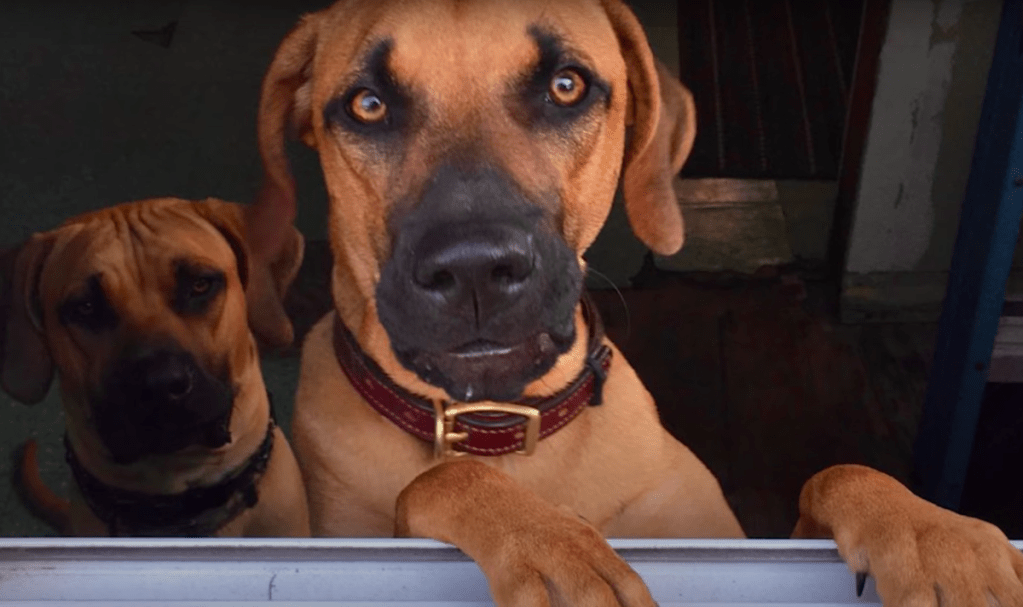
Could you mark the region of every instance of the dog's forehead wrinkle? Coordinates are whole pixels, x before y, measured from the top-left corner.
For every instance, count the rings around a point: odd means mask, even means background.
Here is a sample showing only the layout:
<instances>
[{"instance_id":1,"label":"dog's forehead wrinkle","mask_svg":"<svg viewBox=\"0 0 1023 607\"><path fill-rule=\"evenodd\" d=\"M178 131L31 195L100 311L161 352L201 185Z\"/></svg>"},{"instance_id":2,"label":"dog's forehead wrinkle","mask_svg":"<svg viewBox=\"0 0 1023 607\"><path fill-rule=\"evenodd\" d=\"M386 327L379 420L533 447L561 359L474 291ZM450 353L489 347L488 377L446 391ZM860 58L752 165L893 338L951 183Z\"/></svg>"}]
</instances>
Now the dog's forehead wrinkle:
<instances>
[{"instance_id":1,"label":"dog's forehead wrinkle","mask_svg":"<svg viewBox=\"0 0 1023 607\"><path fill-rule=\"evenodd\" d=\"M58 240L55 247L59 268L54 273L55 284L61 289L58 301L88 294L90 280L97 279L107 300L117 303L119 314L139 319L142 323L154 313L163 313L169 305L169 296L176 283L175 273L178 260L188 259L197 264L219 267L227 244L220 242L219 234L209 234L212 229L199 231L193 227L206 225L171 211L172 207L158 205L148 210L151 216L137 208L129 208L120 213L97 213L86 220L61 228L68 233Z\"/></svg>"},{"instance_id":2,"label":"dog's forehead wrinkle","mask_svg":"<svg viewBox=\"0 0 1023 607\"><path fill-rule=\"evenodd\" d=\"M389 36L382 36L367 41L367 48L362 53L355 70L347 76L347 80L355 82L362 80L389 80L392 76L390 65L394 42L393 38Z\"/></svg>"},{"instance_id":3,"label":"dog's forehead wrinkle","mask_svg":"<svg viewBox=\"0 0 1023 607\"><path fill-rule=\"evenodd\" d=\"M52 263L49 268L48 277L50 282L59 289L57 301L84 295L88 292L91 279L117 271L118 264L124 259L121 246L111 246L112 242L121 240L121 235L114 229L112 224L108 224L106 229L96 229L93 233L78 226L63 229L56 240L51 255Z\"/></svg>"},{"instance_id":4,"label":"dog's forehead wrinkle","mask_svg":"<svg viewBox=\"0 0 1023 607\"><path fill-rule=\"evenodd\" d=\"M529 35L536 45L538 50L541 61L556 61L564 57L578 55L578 51L572 50L563 36L550 24L537 22L530 25L527 30Z\"/></svg>"},{"instance_id":5,"label":"dog's forehead wrinkle","mask_svg":"<svg viewBox=\"0 0 1023 607\"><path fill-rule=\"evenodd\" d=\"M529 11L517 10L518 2L482 2L462 3L445 1L446 7L432 7L429 13L413 15L413 11L402 11L408 17L393 25L392 34L395 41L389 64L401 81L418 83L430 90L431 96L454 105L465 101L468 91L483 92L496 90L525 62L531 62L536 56L535 46L527 33L531 20Z\"/></svg>"}]
</instances>

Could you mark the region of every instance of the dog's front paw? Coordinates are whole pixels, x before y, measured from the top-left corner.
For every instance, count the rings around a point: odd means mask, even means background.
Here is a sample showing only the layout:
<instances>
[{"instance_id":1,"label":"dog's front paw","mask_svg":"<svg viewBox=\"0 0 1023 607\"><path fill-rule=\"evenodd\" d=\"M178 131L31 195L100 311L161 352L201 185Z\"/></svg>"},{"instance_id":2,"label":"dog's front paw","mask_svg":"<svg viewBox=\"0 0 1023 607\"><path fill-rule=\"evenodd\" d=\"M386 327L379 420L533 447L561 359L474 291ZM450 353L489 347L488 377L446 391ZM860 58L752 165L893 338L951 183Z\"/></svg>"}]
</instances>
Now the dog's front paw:
<instances>
[{"instance_id":1,"label":"dog's front paw","mask_svg":"<svg viewBox=\"0 0 1023 607\"><path fill-rule=\"evenodd\" d=\"M502 607L561 605L583 607L598 606L617 607L622 606L635 607L655 605L643 581L610 547L600 533L590 525L572 514L561 511L549 514L547 522L537 525L517 526L503 542L478 562L488 578L496 604Z\"/></svg>"},{"instance_id":2,"label":"dog's front paw","mask_svg":"<svg viewBox=\"0 0 1023 607\"><path fill-rule=\"evenodd\" d=\"M829 468L811 478L804 487L800 497L800 518L793 537L833 537L843 558L857 575L858 592L862 590L867 574L874 577L878 593L886 607L917 606L951 607L1023 607L1023 555L1010 544L1004 533L991 524L946 510L916 496L895 479L867 467L846 465Z\"/></svg>"},{"instance_id":3,"label":"dog's front paw","mask_svg":"<svg viewBox=\"0 0 1023 607\"><path fill-rule=\"evenodd\" d=\"M397 502L396 535L400 537L427 537L454 544L475 560L487 577L494 600L499 607L577 606L582 607L647 607L656 605L642 580L611 548L595 528L565 508L556 507L521 486L500 471L476 461L465 460L441 464L418 477L400 495Z\"/></svg>"}]
</instances>

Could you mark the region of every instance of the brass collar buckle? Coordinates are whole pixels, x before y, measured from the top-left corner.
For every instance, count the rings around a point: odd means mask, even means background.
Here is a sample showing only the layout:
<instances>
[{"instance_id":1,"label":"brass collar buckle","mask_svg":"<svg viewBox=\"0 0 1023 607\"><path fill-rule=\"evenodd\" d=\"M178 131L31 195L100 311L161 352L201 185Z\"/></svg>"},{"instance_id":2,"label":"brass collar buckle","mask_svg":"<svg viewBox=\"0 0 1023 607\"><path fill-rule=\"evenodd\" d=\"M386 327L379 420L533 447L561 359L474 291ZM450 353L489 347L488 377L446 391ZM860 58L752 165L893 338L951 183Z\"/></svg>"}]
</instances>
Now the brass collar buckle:
<instances>
[{"instance_id":1,"label":"brass collar buckle","mask_svg":"<svg viewBox=\"0 0 1023 607\"><path fill-rule=\"evenodd\" d=\"M454 445L469 438L469 432L456 432L454 428L458 417L465 414L480 413L502 413L520 416L526 419L526 426L522 442L522 448L514 453L522 455L530 455L534 452L539 439L541 418L539 409L525 405L489 403L463 403L446 405L443 400L434 400L435 420L434 452L435 458L462 456L467 453L454 450Z\"/></svg>"}]
</instances>

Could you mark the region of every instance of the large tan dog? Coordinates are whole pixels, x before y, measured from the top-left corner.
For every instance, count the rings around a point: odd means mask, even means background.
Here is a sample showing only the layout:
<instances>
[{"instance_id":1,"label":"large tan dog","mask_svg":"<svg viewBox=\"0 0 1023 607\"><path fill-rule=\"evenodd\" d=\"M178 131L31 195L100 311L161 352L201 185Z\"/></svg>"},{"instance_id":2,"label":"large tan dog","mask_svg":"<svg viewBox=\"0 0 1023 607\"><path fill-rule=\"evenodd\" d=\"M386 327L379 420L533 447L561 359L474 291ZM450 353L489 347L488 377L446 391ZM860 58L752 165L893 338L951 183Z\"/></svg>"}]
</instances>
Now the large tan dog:
<instances>
[{"instance_id":1,"label":"large tan dog","mask_svg":"<svg viewBox=\"0 0 1023 607\"><path fill-rule=\"evenodd\" d=\"M72 219L53 231L37 234L7 256L2 368L3 389L21 402L34 403L46 395L56 368L66 419L67 457L75 479L65 531L77 535L201 536L208 535L297 536L309 535L307 508L300 472L285 436L273 421L252 330L270 345L291 342L291 328L279 301L301 262L303 242L298 230L289 229L274 263L261 268L249 254L241 206L216 200L197 202L174 199L155 199L109 208ZM46 492L37 481L28 489ZM63 510L51 496L44 502Z\"/></svg>"},{"instance_id":2,"label":"large tan dog","mask_svg":"<svg viewBox=\"0 0 1023 607\"><path fill-rule=\"evenodd\" d=\"M694 109L689 92L657 66L635 16L619 0L419 0L364 2L349 0L304 18L281 44L264 82L258 132L268 180L253 214L268 255L275 251L274 226L294 214L295 194L284 151L289 128L318 151L330 197L329 229L334 255L332 312L313 329L304 346L292 437L308 488L313 534L335 536L420 534L456 543L479 562L500 605L650 605L647 590L601 541L600 537L741 537L742 531L709 470L660 426L655 406L639 379L580 301L584 252L602 227L620 178L627 212L637 235L656 252L670 253L682 246L682 219L670 184L694 139ZM886 604L986 605L989 594L1005 605L1023 605L1023 557L990 525L938 509L917 498L887 476L861 467L839 467L813 478L803 493L800 535L833 534L852 569L874 575Z\"/></svg>"}]
</instances>

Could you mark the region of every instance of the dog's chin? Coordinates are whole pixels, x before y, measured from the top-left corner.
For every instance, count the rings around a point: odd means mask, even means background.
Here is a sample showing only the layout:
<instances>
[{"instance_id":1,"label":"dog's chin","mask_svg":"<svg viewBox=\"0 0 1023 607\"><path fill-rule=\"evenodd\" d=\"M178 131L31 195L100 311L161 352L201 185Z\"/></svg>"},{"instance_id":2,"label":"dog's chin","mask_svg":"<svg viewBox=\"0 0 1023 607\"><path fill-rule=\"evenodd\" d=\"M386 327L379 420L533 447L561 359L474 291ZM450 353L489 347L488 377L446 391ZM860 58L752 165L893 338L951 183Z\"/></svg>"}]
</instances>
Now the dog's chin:
<instances>
[{"instance_id":1,"label":"dog's chin","mask_svg":"<svg viewBox=\"0 0 1023 607\"><path fill-rule=\"evenodd\" d=\"M480 340L473 341L447 351L408 350L395 352L399 361L427 383L444 389L452 400L459 402L496 401L505 402L519 399L527 385L547 373L554 365L558 357L569 349L574 341L574 334L563 336L547 332L542 332L519 343L509 345Z\"/></svg>"},{"instance_id":2,"label":"dog's chin","mask_svg":"<svg viewBox=\"0 0 1023 607\"><path fill-rule=\"evenodd\" d=\"M100 434L115 464L128 465L147 457L171 455L185 450L194 451L214 450L229 444L233 438L230 431L231 410L217 418L190 426L179 427L171 431L161 431L150 424L141 424L135 427L122 427L117 429L116 435L112 436L110 431Z\"/></svg>"}]
</instances>

